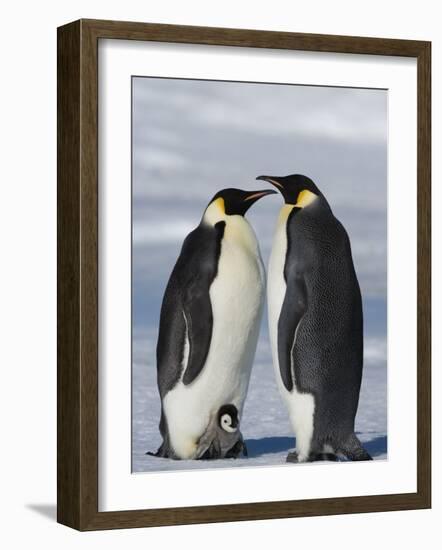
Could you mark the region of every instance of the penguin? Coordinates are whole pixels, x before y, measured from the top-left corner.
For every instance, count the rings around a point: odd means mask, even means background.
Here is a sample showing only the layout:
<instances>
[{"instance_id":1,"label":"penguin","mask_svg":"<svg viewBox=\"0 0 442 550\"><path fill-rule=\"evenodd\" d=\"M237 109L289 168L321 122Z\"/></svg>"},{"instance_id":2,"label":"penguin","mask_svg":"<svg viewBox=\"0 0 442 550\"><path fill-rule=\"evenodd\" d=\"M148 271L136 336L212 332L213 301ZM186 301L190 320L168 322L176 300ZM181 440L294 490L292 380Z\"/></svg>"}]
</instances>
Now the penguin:
<instances>
[{"instance_id":1,"label":"penguin","mask_svg":"<svg viewBox=\"0 0 442 550\"><path fill-rule=\"evenodd\" d=\"M265 292L265 273L257 240L253 229L245 217L247 211L258 199L277 192L272 190L246 191L229 187L216 193L205 210L200 223L185 239L179 256L166 287L161 309L157 347L157 378L161 404L160 432L164 441L154 455L176 459L223 458L245 453L245 446L239 428L229 432L229 428L236 428L239 424L247 391L256 348Z\"/></svg>"},{"instance_id":2,"label":"penguin","mask_svg":"<svg viewBox=\"0 0 442 550\"><path fill-rule=\"evenodd\" d=\"M241 434L239 431L239 419L238 410L234 404L228 404L220 407L217 414L212 416L212 420L206 429L204 434L199 440L196 455L199 459L205 460L218 457L235 458L241 455L247 456L247 450Z\"/></svg>"},{"instance_id":3,"label":"penguin","mask_svg":"<svg viewBox=\"0 0 442 550\"><path fill-rule=\"evenodd\" d=\"M336 460L341 457L351 460L372 460L370 456L362 446L354 431L355 418L358 406L363 366L363 317L361 293L353 262L349 238L342 224L334 215L325 197L311 179L303 175L296 174L283 177L260 176L256 179L272 183L283 196L285 203L279 213L269 262L267 289L270 337L273 361L278 387L288 409L290 420L296 439L296 451L288 453L287 462L303 462L319 460Z\"/></svg>"}]
</instances>

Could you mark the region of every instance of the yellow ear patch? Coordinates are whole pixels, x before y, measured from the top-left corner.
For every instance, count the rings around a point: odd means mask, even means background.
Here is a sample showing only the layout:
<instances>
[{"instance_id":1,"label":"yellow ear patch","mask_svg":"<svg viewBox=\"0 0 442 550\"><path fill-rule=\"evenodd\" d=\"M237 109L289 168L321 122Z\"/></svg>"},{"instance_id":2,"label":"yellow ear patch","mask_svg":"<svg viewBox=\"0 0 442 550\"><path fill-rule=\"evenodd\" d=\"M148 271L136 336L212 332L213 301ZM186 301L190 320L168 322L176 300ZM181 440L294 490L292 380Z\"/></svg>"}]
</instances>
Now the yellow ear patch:
<instances>
[{"instance_id":1,"label":"yellow ear patch","mask_svg":"<svg viewBox=\"0 0 442 550\"><path fill-rule=\"evenodd\" d=\"M216 223L225 219L225 203L223 198L220 197L211 203L210 203L205 212L204 217L205 221L211 225L215 225Z\"/></svg>"},{"instance_id":2,"label":"yellow ear patch","mask_svg":"<svg viewBox=\"0 0 442 550\"><path fill-rule=\"evenodd\" d=\"M303 208L311 204L317 197L317 195L308 190L302 190L299 194L297 198L297 202L295 206L302 208Z\"/></svg>"},{"instance_id":3,"label":"yellow ear patch","mask_svg":"<svg viewBox=\"0 0 442 550\"><path fill-rule=\"evenodd\" d=\"M224 215L225 213L225 203L223 198L221 197L220 197L213 202L215 203L213 203L220 212L220 214Z\"/></svg>"}]
</instances>

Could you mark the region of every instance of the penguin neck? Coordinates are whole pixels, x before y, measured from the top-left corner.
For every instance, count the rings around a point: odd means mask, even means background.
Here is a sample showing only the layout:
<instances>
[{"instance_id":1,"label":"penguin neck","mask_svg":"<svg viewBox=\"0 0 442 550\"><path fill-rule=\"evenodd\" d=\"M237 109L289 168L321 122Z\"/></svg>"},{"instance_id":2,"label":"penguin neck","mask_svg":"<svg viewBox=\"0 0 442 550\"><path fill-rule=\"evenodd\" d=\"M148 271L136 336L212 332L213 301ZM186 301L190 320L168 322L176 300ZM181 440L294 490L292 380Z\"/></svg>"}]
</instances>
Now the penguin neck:
<instances>
[{"instance_id":1,"label":"penguin neck","mask_svg":"<svg viewBox=\"0 0 442 550\"><path fill-rule=\"evenodd\" d=\"M278 226L281 226L286 224L289 216L291 212L295 206L296 205L292 204L285 203L281 208L279 213L278 222Z\"/></svg>"},{"instance_id":2,"label":"penguin neck","mask_svg":"<svg viewBox=\"0 0 442 550\"><path fill-rule=\"evenodd\" d=\"M202 222L213 227L220 222L225 222L225 227L223 237L223 241L229 242L235 246L239 246L255 254L257 250L257 244L256 237L251 226L245 217L241 215L226 215L224 208L224 202L222 197L210 203L203 216Z\"/></svg>"},{"instance_id":3,"label":"penguin neck","mask_svg":"<svg viewBox=\"0 0 442 550\"><path fill-rule=\"evenodd\" d=\"M279 218L279 224L285 224L293 208L299 208L303 209L307 207L316 202L319 198L319 196L310 191L306 190L302 190L298 195L297 199L296 204L290 203L285 203L282 207L280 211Z\"/></svg>"},{"instance_id":4,"label":"penguin neck","mask_svg":"<svg viewBox=\"0 0 442 550\"><path fill-rule=\"evenodd\" d=\"M239 247L256 256L258 248L256 237L252 227L244 216L240 215L232 215L230 216L226 216L225 221L226 225L225 226L223 240L235 247Z\"/></svg>"}]
</instances>

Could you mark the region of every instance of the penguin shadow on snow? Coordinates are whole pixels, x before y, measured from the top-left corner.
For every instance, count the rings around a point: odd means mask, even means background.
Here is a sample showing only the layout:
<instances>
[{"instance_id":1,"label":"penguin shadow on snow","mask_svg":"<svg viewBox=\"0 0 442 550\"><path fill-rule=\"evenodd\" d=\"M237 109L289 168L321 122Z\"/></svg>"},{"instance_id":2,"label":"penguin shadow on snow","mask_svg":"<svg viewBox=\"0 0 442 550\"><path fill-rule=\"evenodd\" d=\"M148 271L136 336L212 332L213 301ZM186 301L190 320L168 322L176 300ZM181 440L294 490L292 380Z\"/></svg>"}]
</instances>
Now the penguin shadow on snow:
<instances>
[{"instance_id":1,"label":"penguin shadow on snow","mask_svg":"<svg viewBox=\"0 0 442 550\"><path fill-rule=\"evenodd\" d=\"M249 458L255 458L263 455L284 452L294 448L295 444L295 440L293 437L277 436L272 437L265 437L258 439L248 439L245 441Z\"/></svg>"},{"instance_id":2,"label":"penguin shadow on snow","mask_svg":"<svg viewBox=\"0 0 442 550\"><path fill-rule=\"evenodd\" d=\"M246 439L245 443L246 443L249 458L256 458L268 454L287 452L295 448L296 444L294 437L278 436L273 437L265 437L258 439ZM368 453L374 458L387 453L387 436L383 435L374 438L370 440L364 441L364 446Z\"/></svg>"},{"instance_id":3,"label":"penguin shadow on snow","mask_svg":"<svg viewBox=\"0 0 442 550\"><path fill-rule=\"evenodd\" d=\"M387 454L387 450L388 446L387 443L388 439L386 434L381 436L379 436L372 438L374 439L364 441L364 447L370 455L374 458L383 454Z\"/></svg>"}]
</instances>

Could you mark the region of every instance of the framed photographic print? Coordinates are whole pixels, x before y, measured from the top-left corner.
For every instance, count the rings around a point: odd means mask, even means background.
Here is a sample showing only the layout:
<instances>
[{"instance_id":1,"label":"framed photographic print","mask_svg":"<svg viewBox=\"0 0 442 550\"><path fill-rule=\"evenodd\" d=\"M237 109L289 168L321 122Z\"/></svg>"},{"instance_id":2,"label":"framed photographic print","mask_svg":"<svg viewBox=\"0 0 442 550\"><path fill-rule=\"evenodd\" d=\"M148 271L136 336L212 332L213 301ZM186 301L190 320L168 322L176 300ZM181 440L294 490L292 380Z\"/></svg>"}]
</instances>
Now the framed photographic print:
<instances>
[{"instance_id":1,"label":"framed photographic print","mask_svg":"<svg viewBox=\"0 0 442 550\"><path fill-rule=\"evenodd\" d=\"M58 521L80 530L89 530L427 508L431 506L430 437L430 42L89 20L80 20L58 28Z\"/></svg>"}]
</instances>

